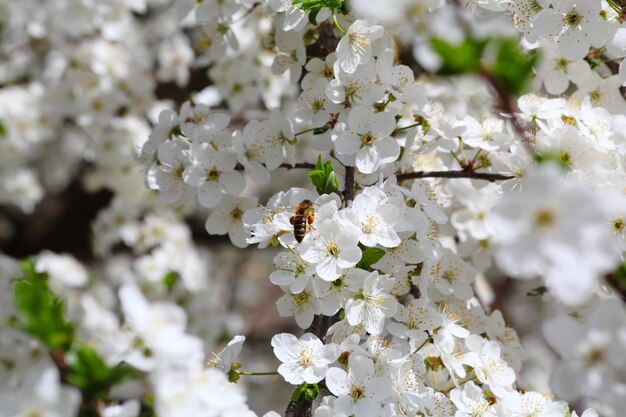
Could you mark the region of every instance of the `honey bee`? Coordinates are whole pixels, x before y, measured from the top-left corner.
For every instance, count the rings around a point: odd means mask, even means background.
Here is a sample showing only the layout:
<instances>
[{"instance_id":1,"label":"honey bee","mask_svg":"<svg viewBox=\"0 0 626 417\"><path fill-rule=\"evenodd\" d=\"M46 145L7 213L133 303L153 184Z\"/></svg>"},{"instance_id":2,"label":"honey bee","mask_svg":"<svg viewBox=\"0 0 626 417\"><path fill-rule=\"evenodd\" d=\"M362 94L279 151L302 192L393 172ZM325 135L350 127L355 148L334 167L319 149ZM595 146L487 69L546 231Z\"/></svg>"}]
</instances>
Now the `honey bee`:
<instances>
[{"instance_id":1,"label":"honey bee","mask_svg":"<svg viewBox=\"0 0 626 417\"><path fill-rule=\"evenodd\" d=\"M293 226L293 229L296 241L300 243L304 238L307 232L310 230L315 218L314 213L314 203L309 200L304 200L296 206L295 215L290 218L290 222Z\"/></svg>"}]
</instances>

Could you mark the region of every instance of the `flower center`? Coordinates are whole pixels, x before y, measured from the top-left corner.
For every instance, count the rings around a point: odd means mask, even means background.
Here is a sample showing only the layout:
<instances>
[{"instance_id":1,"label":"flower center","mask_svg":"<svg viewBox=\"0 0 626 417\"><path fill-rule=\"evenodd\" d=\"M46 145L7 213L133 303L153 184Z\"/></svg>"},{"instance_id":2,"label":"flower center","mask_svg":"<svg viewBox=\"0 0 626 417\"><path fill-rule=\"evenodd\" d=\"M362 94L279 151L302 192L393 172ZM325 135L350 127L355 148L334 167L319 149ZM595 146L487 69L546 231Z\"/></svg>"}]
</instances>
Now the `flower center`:
<instances>
[{"instance_id":1,"label":"flower center","mask_svg":"<svg viewBox=\"0 0 626 417\"><path fill-rule=\"evenodd\" d=\"M339 248L336 244L336 243L331 241L327 244L327 248L326 249L328 253L329 254L333 257L337 257L339 253Z\"/></svg>"},{"instance_id":2,"label":"flower center","mask_svg":"<svg viewBox=\"0 0 626 417\"><path fill-rule=\"evenodd\" d=\"M355 400L359 399L363 397L365 393L363 387L357 386L357 385L353 383L353 384L350 391L350 396Z\"/></svg>"},{"instance_id":3,"label":"flower center","mask_svg":"<svg viewBox=\"0 0 626 417\"><path fill-rule=\"evenodd\" d=\"M365 48L369 45L370 45L370 39L365 36L361 34L355 33L351 33L349 36L349 41L352 46L358 49L358 52L363 53Z\"/></svg>"},{"instance_id":4,"label":"flower center","mask_svg":"<svg viewBox=\"0 0 626 417\"><path fill-rule=\"evenodd\" d=\"M529 5L529 9L531 12L538 13L542 10L543 10L542 6L535 0L532 0Z\"/></svg>"},{"instance_id":5,"label":"flower center","mask_svg":"<svg viewBox=\"0 0 626 417\"><path fill-rule=\"evenodd\" d=\"M300 306L307 303L310 297L309 293L305 291L295 294L293 294L293 299L296 304Z\"/></svg>"},{"instance_id":6,"label":"flower center","mask_svg":"<svg viewBox=\"0 0 626 417\"><path fill-rule=\"evenodd\" d=\"M591 365L597 364L602 361L604 356L603 351L599 348L592 348L594 349L590 350L586 356L587 362Z\"/></svg>"},{"instance_id":7,"label":"flower center","mask_svg":"<svg viewBox=\"0 0 626 417\"><path fill-rule=\"evenodd\" d=\"M378 221L372 216L369 216L362 224L362 232L366 234L370 234L374 233L377 228Z\"/></svg>"},{"instance_id":8,"label":"flower center","mask_svg":"<svg viewBox=\"0 0 626 417\"><path fill-rule=\"evenodd\" d=\"M623 218L617 218L613 220L612 224L613 230L617 233L621 233L624 229L626 224L625 223Z\"/></svg>"},{"instance_id":9,"label":"flower center","mask_svg":"<svg viewBox=\"0 0 626 417\"><path fill-rule=\"evenodd\" d=\"M376 141L377 138L370 132L365 133L367 134L360 135L362 143L362 147L367 146L369 146Z\"/></svg>"},{"instance_id":10,"label":"flower center","mask_svg":"<svg viewBox=\"0 0 626 417\"><path fill-rule=\"evenodd\" d=\"M567 68L569 63L569 61L564 58L561 58L556 61L555 68L556 69L563 70L561 71L567 72Z\"/></svg>"},{"instance_id":11,"label":"flower center","mask_svg":"<svg viewBox=\"0 0 626 417\"><path fill-rule=\"evenodd\" d=\"M571 27L575 27L579 25L582 20L582 16L578 14L577 13L575 8L574 8L570 10L570 12L563 18L563 23Z\"/></svg>"},{"instance_id":12,"label":"flower center","mask_svg":"<svg viewBox=\"0 0 626 417\"><path fill-rule=\"evenodd\" d=\"M441 275L443 279L451 283L456 279L457 275L456 271L452 269L448 269L448 270L443 271L442 275Z\"/></svg>"},{"instance_id":13,"label":"flower center","mask_svg":"<svg viewBox=\"0 0 626 417\"><path fill-rule=\"evenodd\" d=\"M309 349L303 348L300 349L299 359L299 363L302 367L307 368L311 366L313 361L312 360L312 353Z\"/></svg>"},{"instance_id":14,"label":"flower center","mask_svg":"<svg viewBox=\"0 0 626 417\"><path fill-rule=\"evenodd\" d=\"M546 228L555 224L556 219L554 214L551 210L547 209L541 209L535 213L535 217L534 222L535 226L539 228Z\"/></svg>"},{"instance_id":15,"label":"flower center","mask_svg":"<svg viewBox=\"0 0 626 417\"><path fill-rule=\"evenodd\" d=\"M235 221L241 221L243 214L243 213L239 207L235 207L231 212L231 218Z\"/></svg>"},{"instance_id":16,"label":"flower center","mask_svg":"<svg viewBox=\"0 0 626 417\"><path fill-rule=\"evenodd\" d=\"M176 169L171 171L171 176L175 179L181 181L183 177L183 173L185 168L182 165Z\"/></svg>"},{"instance_id":17,"label":"flower center","mask_svg":"<svg viewBox=\"0 0 626 417\"><path fill-rule=\"evenodd\" d=\"M304 263L300 262L296 262L294 265L294 269L293 270L296 275L297 276L304 273L306 270L306 266Z\"/></svg>"},{"instance_id":18,"label":"flower center","mask_svg":"<svg viewBox=\"0 0 626 417\"><path fill-rule=\"evenodd\" d=\"M213 168L209 171L207 171L206 178L209 181L215 181L219 180L220 174L220 172L215 168Z\"/></svg>"},{"instance_id":19,"label":"flower center","mask_svg":"<svg viewBox=\"0 0 626 417\"><path fill-rule=\"evenodd\" d=\"M602 94L600 90L598 89L597 89L588 94L592 102L595 104L599 103L602 98Z\"/></svg>"},{"instance_id":20,"label":"flower center","mask_svg":"<svg viewBox=\"0 0 626 417\"><path fill-rule=\"evenodd\" d=\"M324 104L324 100L318 98L318 99L313 100L310 104L310 106L311 110L315 113L319 112L319 111L324 109L325 105Z\"/></svg>"},{"instance_id":21,"label":"flower center","mask_svg":"<svg viewBox=\"0 0 626 417\"><path fill-rule=\"evenodd\" d=\"M568 125L575 126L577 125L576 120L572 117L564 115L562 115L561 118L562 122Z\"/></svg>"}]
</instances>

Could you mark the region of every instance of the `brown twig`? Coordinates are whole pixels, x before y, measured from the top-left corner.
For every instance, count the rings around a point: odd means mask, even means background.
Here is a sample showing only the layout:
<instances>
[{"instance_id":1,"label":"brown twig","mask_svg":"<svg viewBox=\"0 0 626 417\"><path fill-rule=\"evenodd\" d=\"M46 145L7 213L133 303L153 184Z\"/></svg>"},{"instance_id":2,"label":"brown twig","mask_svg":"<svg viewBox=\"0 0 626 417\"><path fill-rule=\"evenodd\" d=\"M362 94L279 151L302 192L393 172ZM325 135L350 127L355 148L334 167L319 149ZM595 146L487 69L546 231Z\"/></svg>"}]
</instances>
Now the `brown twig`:
<instances>
[{"instance_id":1,"label":"brown twig","mask_svg":"<svg viewBox=\"0 0 626 417\"><path fill-rule=\"evenodd\" d=\"M532 141L532 135L528 128L524 120L520 117L518 108L512 97L490 71L483 68L480 72L480 74L483 78L489 84L496 95L498 100L497 105L497 109L510 118L514 129L524 145L531 155L535 155L534 145Z\"/></svg>"},{"instance_id":2,"label":"brown twig","mask_svg":"<svg viewBox=\"0 0 626 417\"><path fill-rule=\"evenodd\" d=\"M344 203L346 207L350 206L354 197L354 167L345 166L345 185L343 195L344 193Z\"/></svg>"},{"instance_id":3,"label":"brown twig","mask_svg":"<svg viewBox=\"0 0 626 417\"><path fill-rule=\"evenodd\" d=\"M291 164L282 164L278 167L280 168L284 168L289 170L294 169L313 169L315 168L315 164L307 163L297 163L292 166ZM244 170L244 166L240 164L235 165L235 170L240 170L238 171Z\"/></svg>"},{"instance_id":4,"label":"brown twig","mask_svg":"<svg viewBox=\"0 0 626 417\"><path fill-rule=\"evenodd\" d=\"M598 57L606 66L610 71L614 75L619 73L619 69L620 65L614 60L612 60L605 55L601 53ZM619 88L620 92L625 100L626 100L626 87L622 86L620 87Z\"/></svg>"},{"instance_id":5,"label":"brown twig","mask_svg":"<svg viewBox=\"0 0 626 417\"><path fill-rule=\"evenodd\" d=\"M608 283L615 292L621 299L622 301L626 302L626 286L618 277L616 273L610 273L605 276L605 278Z\"/></svg>"},{"instance_id":6,"label":"brown twig","mask_svg":"<svg viewBox=\"0 0 626 417\"><path fill-rule=\"evenodd\" d=\"M396 177L399 182L406 180L422 178L466 178L484 180L491 182L502 180L514 179L515 176L497 173L484 173L461 170L459 171L422 171L398 174Z\"/></svg>"},{"instance_id":7,"label":"brown twig","mask_svg":"<svg viewBox=\"0 0 626 417\"><path fill-rule=\"evenodd\" d=\"M339 40L332 25L327 22L322 22L318 28L318 40L314 46L307 48L307 54L322 58L335 51L337 45ZM312 401L308 400L301 402L295 402L291 400L288 405L285 412L285 417L311 417L312 413ZM331 324L332 317L321 315L316 315L311 325L306 331L316 335L325 344L326 333ZM344 204L348 204L352 202L354 191L354 167L346 167L346 173L344 195ZM296 168L313 169L316 165L303 163L292 166L285 164L280 166L289 169Z\"/></svg>"}]
</instances>

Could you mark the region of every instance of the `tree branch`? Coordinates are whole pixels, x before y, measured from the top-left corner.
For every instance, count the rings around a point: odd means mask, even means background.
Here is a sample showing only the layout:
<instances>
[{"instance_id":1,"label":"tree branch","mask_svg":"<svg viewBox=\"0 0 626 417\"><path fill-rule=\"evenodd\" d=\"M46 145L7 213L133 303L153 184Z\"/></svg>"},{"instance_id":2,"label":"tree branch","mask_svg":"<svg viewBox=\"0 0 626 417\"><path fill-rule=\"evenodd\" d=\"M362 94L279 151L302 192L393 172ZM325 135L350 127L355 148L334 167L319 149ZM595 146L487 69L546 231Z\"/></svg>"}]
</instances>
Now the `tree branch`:
<instances>
[{"instance_id":1,"label":"tree branch","mask_svg":"<svg viewBox=\"0 0 626 417\"><path fill-rule=\"evenodd\" d=\"M307 163L297 163L294 165L284 163L286 164L280 164L279 168L284 168L288 170L297 169L305 169L310 170L315 168L315 164ZM240 171L245 169L246 168L242 165L238 163L235 167L235 171L236 170Z\"/></svg>"},{"instance_id":2,"label":"tree branch","mask_svg":"<svg viewBox=\"0 0 626 417\"><path fill-rule=\"evenodd\" d=\"M422 171L398 174L396 177L398 181L422 178L465 178L485 180L492 182L500 180L505 180L514 179L516 176L496 173L484 173L460 170L462 171Z\"/></svg>"},{"instance_id":3,"label":"tree branch","mask_svg":"<svg viewBox=\"0 0 626 417\"><path fill-rule=\"evenodd\" d=\"M318 56L322 59L336 50L339 39L334 30L333 26L328 22L322 22L318 28L318 38L316 43L307 48L307 55L314 56ZM313 322L306 331L315 334L325 344L326 334L334 318L320 314L315 316ZM285 412L285 417L311 417L312 413L312 402L310 400L298 403L292 400L289 403ZM344 194L344 205L352 202L354 191L354 167L346 167L346 174ZM312 169L316 166L313 164L301 163L292 167L286 163L280 166L289 169L299 168L308 169Z\"/></svg>"},{"instance_id":4,"label":"tree branch","mask_svg":"<svg viewBox=\"0 0 626 417\"><path fill-rule=\"evenodd\" d=\"M605 55L601 53L598 57L606 66L610 71L613 75L615 75L619 73L619 69L620 65L616 61L611 59ZM626 87L622 86L619 89L621 94L626 101Z\"/></svg>"},{"instance_id":5,"label":"tree branch","mask_svg":"<svg viewBox=\"0 0 626 417\"><path fill-rule=\"evenodd\" d=\"M502 86L498 80L487 70L483 68L480 72L480 74L487 82L495 93L498 99L497 108L505 115L510 117L514 129L531 155L535 155L534 146L532 140L532 136L524 120L520 117L518 107L506 90Z\"/></svg>"},{"instance_id":6,"label":"tree branch","mask_svg":"<svg viewBox=\"0 0 626 417\"><path fill-rule=\"evenodd\" d=\"M344 205L349 208L354 198L354 167L345 166L345 183L344 190L343 195L344 193Z\"/></svg>"}]
</instances>

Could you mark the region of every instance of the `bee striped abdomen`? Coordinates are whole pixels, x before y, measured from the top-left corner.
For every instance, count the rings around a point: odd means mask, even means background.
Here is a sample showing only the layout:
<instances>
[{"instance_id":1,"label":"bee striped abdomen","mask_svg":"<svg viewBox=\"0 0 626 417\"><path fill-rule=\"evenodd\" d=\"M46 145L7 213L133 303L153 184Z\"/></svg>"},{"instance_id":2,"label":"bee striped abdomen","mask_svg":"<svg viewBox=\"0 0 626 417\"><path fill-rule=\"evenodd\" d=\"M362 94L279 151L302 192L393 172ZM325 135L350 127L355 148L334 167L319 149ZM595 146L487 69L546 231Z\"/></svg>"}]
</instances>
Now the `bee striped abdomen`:
<instances>
[{"instance_id":1,"label":"bee striped abdomen","mask_svg":"<svg viewBox=\"0 0 626 417\"><path fill-rule=\"evenodd\" d=\"M311 228L310 224L314 222L314 214L313 203L309 200L304 200L296 207L294 216L290 217L290 221L293 226L293 230L295 238L298 243L302 242L306 234L309 230Z\"/></svg>"},{"instance_id":2,"label":"bee striped abdomen","mask_svg":"<svg viewBox=\"0 0 626 417\"><path fill-rule=\"evenodd\" d=\"M296 215L293 222L294 229L294 233L296 241L300 243L304 238L306 234L308 225L307 224L307 217L302 215Z\"/></svg>"}]
</instances>

